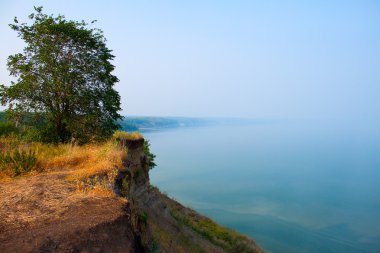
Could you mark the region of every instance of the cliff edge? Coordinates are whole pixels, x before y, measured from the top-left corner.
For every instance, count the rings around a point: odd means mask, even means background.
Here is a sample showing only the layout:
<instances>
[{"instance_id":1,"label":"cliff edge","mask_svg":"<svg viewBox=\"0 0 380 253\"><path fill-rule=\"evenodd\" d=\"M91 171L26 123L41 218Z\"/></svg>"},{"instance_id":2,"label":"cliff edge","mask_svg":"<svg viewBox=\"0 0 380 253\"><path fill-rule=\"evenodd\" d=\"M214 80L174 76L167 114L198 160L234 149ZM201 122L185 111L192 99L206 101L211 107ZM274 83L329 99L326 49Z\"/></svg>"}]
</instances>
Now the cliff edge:
<instances>
[{"instance_id":1,"label":"cliff edge","mask_svg":"<svg viewBox=\"0 0 380 253\"><path fill-rule=\"evenodd\" d=\"M119 145L128 150L127 156L123 161L124 165L113 179L113 184L109 186L114 194L95 194L94 192L81 190L66 178L72 171L63 169L50 171L6 182L0 183L0 252L145 252L245 252L263 252L253 240L232 230L220 226L208 218L203 216L160 193L158 189L150 185L149 176L149 163L144 152L144 138L119 141Z\"/></svg>"}]
</instances>

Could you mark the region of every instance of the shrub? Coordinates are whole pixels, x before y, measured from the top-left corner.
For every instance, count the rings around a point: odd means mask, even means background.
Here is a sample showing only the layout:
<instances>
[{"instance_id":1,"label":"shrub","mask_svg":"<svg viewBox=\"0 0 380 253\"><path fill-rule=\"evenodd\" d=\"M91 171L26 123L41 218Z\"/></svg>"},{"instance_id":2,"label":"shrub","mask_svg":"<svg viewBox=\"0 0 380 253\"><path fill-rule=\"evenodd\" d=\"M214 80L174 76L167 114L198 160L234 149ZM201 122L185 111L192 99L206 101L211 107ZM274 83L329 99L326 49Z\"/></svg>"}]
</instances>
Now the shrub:
<instances>
[{"instance_id":1,"label":"shrub","mask_svg":"<svg viewBox=\"0 0 380 253\"><path fill-rule=\"evenodd\" d=\"M17 134L18 132L18 130L16 126L11 122L6 121L4 122L0 122L0 136L8 136L12 134Z\"/></svg>"},{"instance_id":2,"label":"shrub","mask_svg":"<svg viewBox=\"0 0 380 253\"><path fill-rule=\"evenodd\" d=\"M139 214L138 218L140 223L146 226L148 222L148 214L145 212L143 212Z\"/></svg>"},{"instance_id":3,"label":"shrub","mask_svg":"<svg viewBox=\"0 0 380 253\"><path fill-rule=\"evenodd\" d=\"M29 172L36 165L37 159L35 151L29 150L28 151L16 149L12 151L8 151L5 153L0 152L0 168L3 170L11 170L13 175L13 176L17 176L23 173Z\"/></svg>"},{"instance_id":4,"label":"shrub","mask_svg":"<svg viewBox=\"0 0 380 253\"><path fill-rule=\"evenodd\" d=\"M152 154L150 150L150 145L149 140L145 140L144 143L144 151L145 155L147 158L149 166L149 169L151 169L155 167L156 166L155 159L156 155Z\"/></svg>"}]
</instances>

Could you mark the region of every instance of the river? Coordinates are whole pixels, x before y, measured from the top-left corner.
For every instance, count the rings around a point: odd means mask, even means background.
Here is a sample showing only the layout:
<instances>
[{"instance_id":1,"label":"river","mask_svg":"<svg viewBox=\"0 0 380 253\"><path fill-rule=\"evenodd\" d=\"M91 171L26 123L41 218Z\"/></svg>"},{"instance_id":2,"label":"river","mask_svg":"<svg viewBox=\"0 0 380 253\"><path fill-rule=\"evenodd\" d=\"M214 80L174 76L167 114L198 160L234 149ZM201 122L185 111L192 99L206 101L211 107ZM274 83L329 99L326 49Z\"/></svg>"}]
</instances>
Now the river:
<instances>
[{"instance_id":1,"label":"river","mask_svg":"<svg viewBox=\"0 0 380 253\"><path fill-rule=\"evenodd\" d=\"M150 140L152 152L157 155L156 162L158 166L151 171L151 182L171 197L226 226L233 228L254 238L266 250L273 253L322 252L346 253L355 252L380 252L380 135L377 127L343 124L323 124L312 122L277 121L257 124L234 125L221 125L168 129L144 133L145 137Z\"/></svg>"}]
</instances>

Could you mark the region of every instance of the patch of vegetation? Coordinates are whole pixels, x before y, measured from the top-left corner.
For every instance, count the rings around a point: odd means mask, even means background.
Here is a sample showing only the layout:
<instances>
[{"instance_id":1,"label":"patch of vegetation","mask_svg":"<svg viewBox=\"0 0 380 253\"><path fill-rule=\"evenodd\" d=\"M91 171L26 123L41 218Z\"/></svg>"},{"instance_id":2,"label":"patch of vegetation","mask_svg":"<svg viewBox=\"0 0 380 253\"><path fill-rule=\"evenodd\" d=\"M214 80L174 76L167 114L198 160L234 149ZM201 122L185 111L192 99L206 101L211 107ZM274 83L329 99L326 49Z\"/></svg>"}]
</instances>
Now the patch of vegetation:
<instances>
[{"instance_id":1,"label":"patch of vegetation","mask_svg":"<svg viewBox=\"0 0 380 253\"><path fill-rule=\"evenodd\" d=\"M149 169L153 169L156 165L155 160L156 154L155 156L152 152L151 154L150 148L150 144L149 140L144 140L144 153L147 158L148 162Z\"/></svg>"},{"instance_id":2,"label":"patch of vegetation","mask_svg":"<svg viewBox=\"0 0 380 253\"><path fill-rule=\"evenodd\" d=\"M143 139L143 136L138 132L132 132L119 131L115 131L113 135L113 139L119 142L121 142L125 140L136 140Z\"/></svg>"},{"instance_id":3,"label":"patch of vegetation","mask_svg":"<svg viewBox=\"0 0 380 253\"><path fill-rule=\"evenodd\" d=\"M0 121L0 137L3 136L17 135L19 133L19 129L16 127L14 123L7 121Z\"/></svg>"},{"instance_id":4,"label":"patch of vegetation","mask_svg":"<svg viewBox=\"0 0 380 253\"><path fill-rule=\"evenodd\" d=\"M184 207L177 203L175 204L167 202L169 206L170 210L170 214L181 224L185 225L189 227L202 236L206 239L217 245L221 247L227 251L233 253L255 253L262 252L257 248L252 246L252 240L247 237L242 235L235 231L221 226L216 223L210 219L199 215L193 211Z\"/></svg>"},{"instance_id":5,"label":"patch of vegetation","mask_svg":"<svg viewBox=\"0 0 380 253\"><path fill-rule=\"evenodd\" d=\"M152 243L152 253L159 253L160 251L160 246L159 242L155 237Z\"/></svg>"},{"instance_id":6,"label":"patch of vegetation","mask_svg":"<svg viewBox=\"0 0 380 253\"><path fill-rule=\"evenodd\" d=\"M129 186L130 188L129 180L130 182L129 176L125 176L122 180L121 189L121 195L125 197L127 197L129 192Z\"/></svg>"},{"instance_id":7,"label":"patch of vegetation","mask_svg":"<svg viewBox=\"0 0 380 253\"><path fill-rule=\"evenodd\" d=\"M140 170L136 170L133 176L133 179L136 180L139 178L141 173Z\"/></svg>"},{"instance_id":8,"label":"patch of vegetation","mask_svg":"<svg viewBox=\"0 0 380 253\"><path fill-rule=\"evenodd\" d=\"M27 142L13 138L0 138L0 165L2 177L7 177L16 176L33 170L44 171L65 170L70 171L67 179L76 184L79 190L102 188L112 189L114 181L117 175L117 171L124 168L123 161L127 156L127 151L115 142L111 141L95 144L89 144L80 146L75 144L60 144L58 145L35 142Z\"/></svg>"},{"instance_id":9,"label":"patch of vegetation","mask_svg":"<svg viewBox=\"0 0 380 253\"><path fill-rule=\"evenodd\" d=\"M201 247L201 246L191 242L186 234L182 230L178 230L174 233L169 230L165 229L165 226L161 225L154 219L148 219L148 226L149 232L154 240L145 238L146 240L145 245L152 250L153 253L155 249L158 252L190 252L205 253L209 252Z\"/></svg>"},{"instance_id":10,"label":"patch of vegetation","mask_svg":"<svg viewBox=\"0 0 380 253\"><path fill-rule=\"evenodd\" d=\"M26 173L32 170L35 166L37 161L37 157L36 156L35 151L34 151L30 149L27 151L23 149L15 149L15 150L3 152L0 152L0 171L8 172L11 171L13 176L18 176L21 174Z\"/></svg>"},{"instance_id":11,"label":"patch of vegetation","mask_svg":"<svg viewBox=\"0 0 380 253\"><path fill-rule=\"evenodd\" d=\"M148 221L148 214L145 212L143 212L139 214L138 218L140 223L144 225L145 226L147 225Z\"/></svg>"}]
</instances>

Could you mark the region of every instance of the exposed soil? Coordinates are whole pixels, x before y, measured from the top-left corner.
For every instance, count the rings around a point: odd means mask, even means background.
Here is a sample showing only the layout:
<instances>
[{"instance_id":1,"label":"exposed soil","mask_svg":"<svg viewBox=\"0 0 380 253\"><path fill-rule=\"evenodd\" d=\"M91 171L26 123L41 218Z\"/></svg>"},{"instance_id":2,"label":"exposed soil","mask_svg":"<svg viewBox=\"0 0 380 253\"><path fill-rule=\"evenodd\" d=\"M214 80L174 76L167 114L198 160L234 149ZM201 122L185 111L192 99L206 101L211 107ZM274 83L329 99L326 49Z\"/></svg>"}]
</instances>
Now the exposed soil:
<instances>
[{"instance_id":1,"label":"exposed soil","mask_svg":"<svg viewBox=\"0 0 380 253\"><path fill-rule=\"evenodd\" d=\"M0 183L0 252L4 253L9 252L136 252L140 251L131 227L129 204L126 199L114 196L96 196L90 193L77 192L73 185L66 181L67 172L53 172Z\"/></svg>"}]
</instances>

